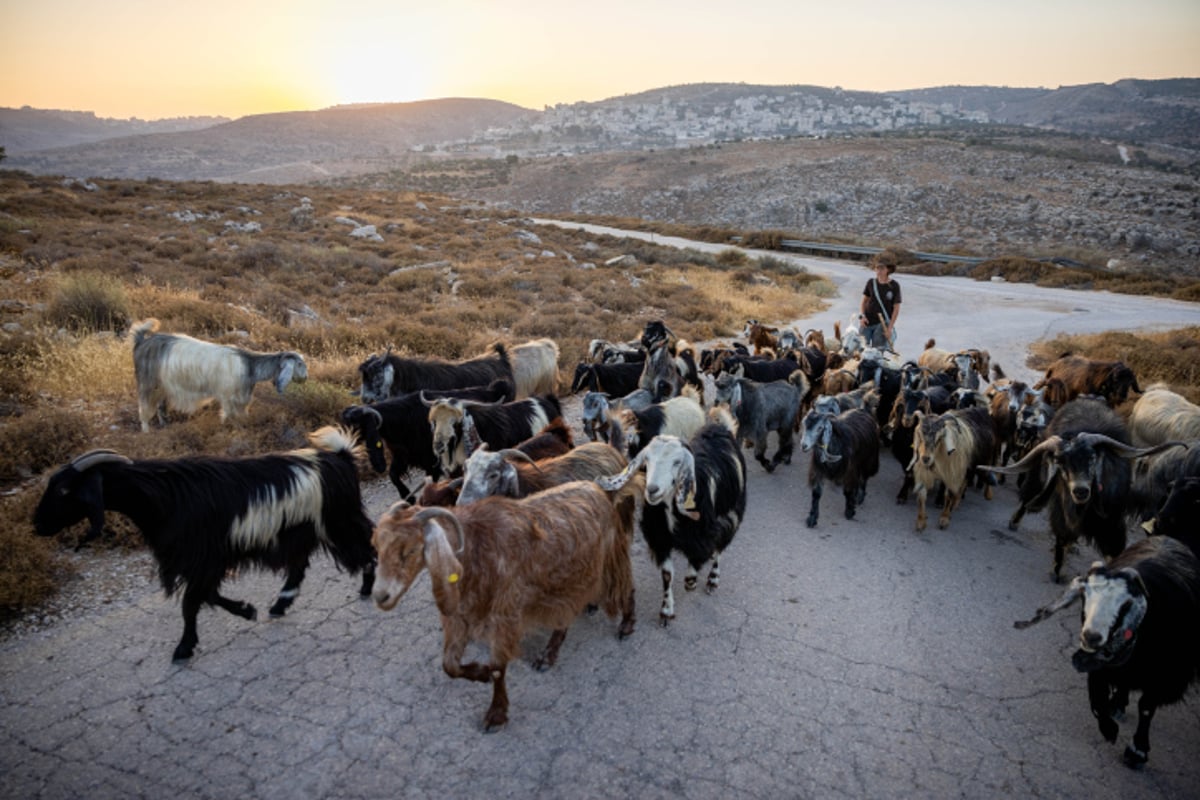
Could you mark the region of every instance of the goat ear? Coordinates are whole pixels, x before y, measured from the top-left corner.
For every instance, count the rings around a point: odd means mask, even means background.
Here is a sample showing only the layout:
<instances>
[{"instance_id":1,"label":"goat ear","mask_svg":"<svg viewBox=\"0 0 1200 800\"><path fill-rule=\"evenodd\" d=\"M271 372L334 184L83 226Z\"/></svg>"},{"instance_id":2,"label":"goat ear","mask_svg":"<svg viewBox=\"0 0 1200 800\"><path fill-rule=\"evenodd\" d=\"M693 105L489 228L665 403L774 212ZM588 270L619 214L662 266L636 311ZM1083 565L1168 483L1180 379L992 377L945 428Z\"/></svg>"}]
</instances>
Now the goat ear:
<instances>
[{"instance_id":1,"label":"goat ear","mask_svg":"<svg viewBox=\"0 0 1200 800\"><path fill-rule=\"evenodd\" d=\"M427 568L430 573L435 600L440 612L445 615L453 615L457 610L460 595L458 584L462 574L462 566L452 550L444 530L436 520L426 520L424 528L424 537L425 541L424 554Z\"/></svg>"},{"instance_id":2,"label":"goat ear","mask_svg":"<svg viewBox=\"0 0 1200 800\"><path fill-rule=\"evenodd\" d=\"M1040 622L1060 610L1083 598L1086 581L1086 577L1075 577L1061 596L1055 602L1038 609L1034 616L1028 620L1019 620L1014 622L1014 628L1024 629Z\"/></svg>"},{"instance_id":3,"label":"goat ear","mask_svg":"<svg viewBox=\"0 0 1200 800\"><path fill-rule=\"evenodd\" d=\"M676 510L693 520L700 520L700 513L696 510L695 489L696 482L695 473L694 458L691 451L684 449L684 459L677 474L678 486L675 501Z\"/></svg>"},{"instance_id":4,"label":"goat ear","mask_svg":"<svg viewBox=\"0 0 1200 800\"><path fill-rule=\"evenodd\" d=\"M75 498L86 508L86 516L90 524L88 530L76 546L77 551L84 545L102 535L105 518L104 513L104 506L103 479L101 474L94 470L86 470L75 492Z\"/></svg>"},{"instance_id":5,"label":"goat ear","mask_svg":"<svg viewBox=\"0 0 1200 800\"><path fill-rule=\"evenodd\" d=\"M280 369L275 381L275 387L278 393L282 394L291 381L296 368L296 363L294 359L290 357L285 357L281 362Z\"/></svg>"}]
</instances>

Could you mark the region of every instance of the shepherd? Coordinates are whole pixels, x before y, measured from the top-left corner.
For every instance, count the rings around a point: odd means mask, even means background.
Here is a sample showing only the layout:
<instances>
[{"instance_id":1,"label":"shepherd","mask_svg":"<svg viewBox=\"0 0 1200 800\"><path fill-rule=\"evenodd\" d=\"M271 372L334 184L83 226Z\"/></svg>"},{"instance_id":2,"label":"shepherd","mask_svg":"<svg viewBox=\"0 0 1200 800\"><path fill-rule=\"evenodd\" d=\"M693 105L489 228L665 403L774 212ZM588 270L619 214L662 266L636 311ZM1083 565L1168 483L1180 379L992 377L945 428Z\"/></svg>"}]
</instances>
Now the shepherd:
<instances>
[{"instance_id":1,"label":"shepherd","mask_svg":"<svg viewBox=\"0 0 1200 800\"><path fill-rule=\"evenodd\" d=\"M860 322L864 326L862 333L867 345L894 351L895 327L901 306L901 289L899 283L891 278L896 268L896 258L894 254L885 250L872 257L869 263L876 276L868 280L863 290Z\"/></svg>"}]
</instances>

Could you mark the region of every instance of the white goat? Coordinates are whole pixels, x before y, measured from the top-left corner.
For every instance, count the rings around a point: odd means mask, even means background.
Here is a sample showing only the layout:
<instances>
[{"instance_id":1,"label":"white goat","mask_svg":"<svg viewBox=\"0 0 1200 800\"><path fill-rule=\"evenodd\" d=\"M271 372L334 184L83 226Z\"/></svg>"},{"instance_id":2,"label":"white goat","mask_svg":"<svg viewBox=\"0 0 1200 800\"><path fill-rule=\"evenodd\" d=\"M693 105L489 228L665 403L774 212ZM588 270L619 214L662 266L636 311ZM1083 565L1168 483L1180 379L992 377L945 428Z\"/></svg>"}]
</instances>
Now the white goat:
<instances>
[{"instance_id":1,"label":"white goat","mask_svg":"<svg viewBox=\"0 0 1200 800\"><path fill-rule=\"evenodd\" d=\"M301 383L307 379L307 365L302 355L293 351L262 353L233 346L211 343L180 334L157 333L159 322L153 318L137 323L132 329L134 366L138 393L139 415L143 432L148 432L150 420L155 417L162 423L164 406L190 415L207 401L214 399L219 403L221 420L243 414L251 401L255 384L271 379L280 394L293 379Z\"/></svg>"}]
</instances>

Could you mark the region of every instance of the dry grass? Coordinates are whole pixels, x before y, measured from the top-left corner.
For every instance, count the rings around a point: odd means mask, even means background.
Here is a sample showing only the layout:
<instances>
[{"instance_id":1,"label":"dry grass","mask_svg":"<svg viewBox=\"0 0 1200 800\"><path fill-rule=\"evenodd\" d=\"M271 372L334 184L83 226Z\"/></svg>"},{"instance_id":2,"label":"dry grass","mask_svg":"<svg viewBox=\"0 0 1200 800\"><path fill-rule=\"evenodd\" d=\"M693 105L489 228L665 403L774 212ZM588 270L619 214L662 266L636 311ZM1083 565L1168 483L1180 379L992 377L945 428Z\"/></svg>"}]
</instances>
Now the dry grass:
<instances>
[{"instance_id":1,"label":"dry grass","mask_svg":"<svg viewBox=\"0 0 1200 800\"><path fill-rule=\"evenodd\" d=\"M61 571L56 542L34 539L29 519L48 473L86 449L108 447L139 459L198 453L246 455L303 446L307 432L337 419L357 381L357 366L368 355L390 345L400 353L458 359L482 353L495 341L517 342L548 335L560 344L562 373L569 376L591 338L634 339L648 320L662 318L682 337L695 341L737 335L745 318L790 319L816 311L832 287L777 260L754 261L733 250L714 256L558 229L535 230L540 242L530 242L519 218L432 195L343 189L96 180L97 192L65 187L55 178L0 172L0 422L0 550L12 555L0 560L0 611L31 605L53 590ZM210 407L189 418L173 415L165 427L140 434L128 330L130 322L153 316L163 329L260 350L297 349L308 358L310 378L280 396L260 385L246 417L223 425ZM352 239L346 219L376 226L384 242ZM117 517L121 545L137 539ZM609 268L604 262L627 254L637 262ZM261 232L245 232L225 223L261 225Z\"/></svg>"}]
</instances>

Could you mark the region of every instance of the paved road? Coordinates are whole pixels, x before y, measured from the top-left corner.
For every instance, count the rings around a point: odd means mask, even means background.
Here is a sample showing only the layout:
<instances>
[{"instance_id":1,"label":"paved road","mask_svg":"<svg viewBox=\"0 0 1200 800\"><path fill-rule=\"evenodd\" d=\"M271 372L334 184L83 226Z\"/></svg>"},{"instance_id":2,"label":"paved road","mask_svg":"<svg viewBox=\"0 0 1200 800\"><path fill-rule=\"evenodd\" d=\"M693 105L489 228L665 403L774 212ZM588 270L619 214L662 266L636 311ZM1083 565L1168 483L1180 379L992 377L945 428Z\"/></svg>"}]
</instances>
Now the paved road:
<instances>
[{"instance_id":1,"label":"paved road","mask_svg":"<svg viewBox=\"0 0 1200 800\"><path fill-rule=\"evenodd\" d=\"M444 677L440 667L441 634L425 575L392 613L383 613L356 596L357 582L319 561L287 618L249 623L215 611L201 614L198 655L183 666L169 661L181 627L177 602L164 600L148 579L145 591L81 619L0 644L0 798L212 797L311 798L444 797L831 798L990 797L1186 798L1200 786L1200 702L1161 709L1153 724L1151 764L1138 773L1121 766L1119 753L1132 731L1124 725L1119 747L1102 741L1087 707L1084 680L1068 664L1078 626L1070 613L1021 632L1010 625L1058 594L1049 580L1050 540L1044 515L1029 516L1018 534L1004 526L1016 497L1007 487L990 503L971 493L947 530L913 533L914 507L893 504L900 468L888 455L855 522L841 519L839 497L828 492L819 528L805 529L807 468L799 459L769 475L751 463L749 514L722 563L722 586L715 595L678 592L676 622L658 627L659 577L639 539L633 552L640 621L634 636L618 642L615 623L597 615L575 623L553 670L538 674L525 662L509 667L510 723L494 736L479 732L489 689ZM900 351L915 352L932 330L946 347L984 346L1013 374L1021 374L1024 343L1047 332L1197 323L1197 307L1157 300L905 276ZM846 290L828 312L796 323L802 329L848 317L867 274L860 266L796 259L831 276ZM250 574L230 584L230 594L266 608L281 582L272 576ZM390 485L369 486L370 510L378 515L392 499ZM1087 549L1069 556L1068 570L1082 571L1095 555ZM545 643L538 633L524 645L529 657Z\"/></svg>"}]
</instances>

